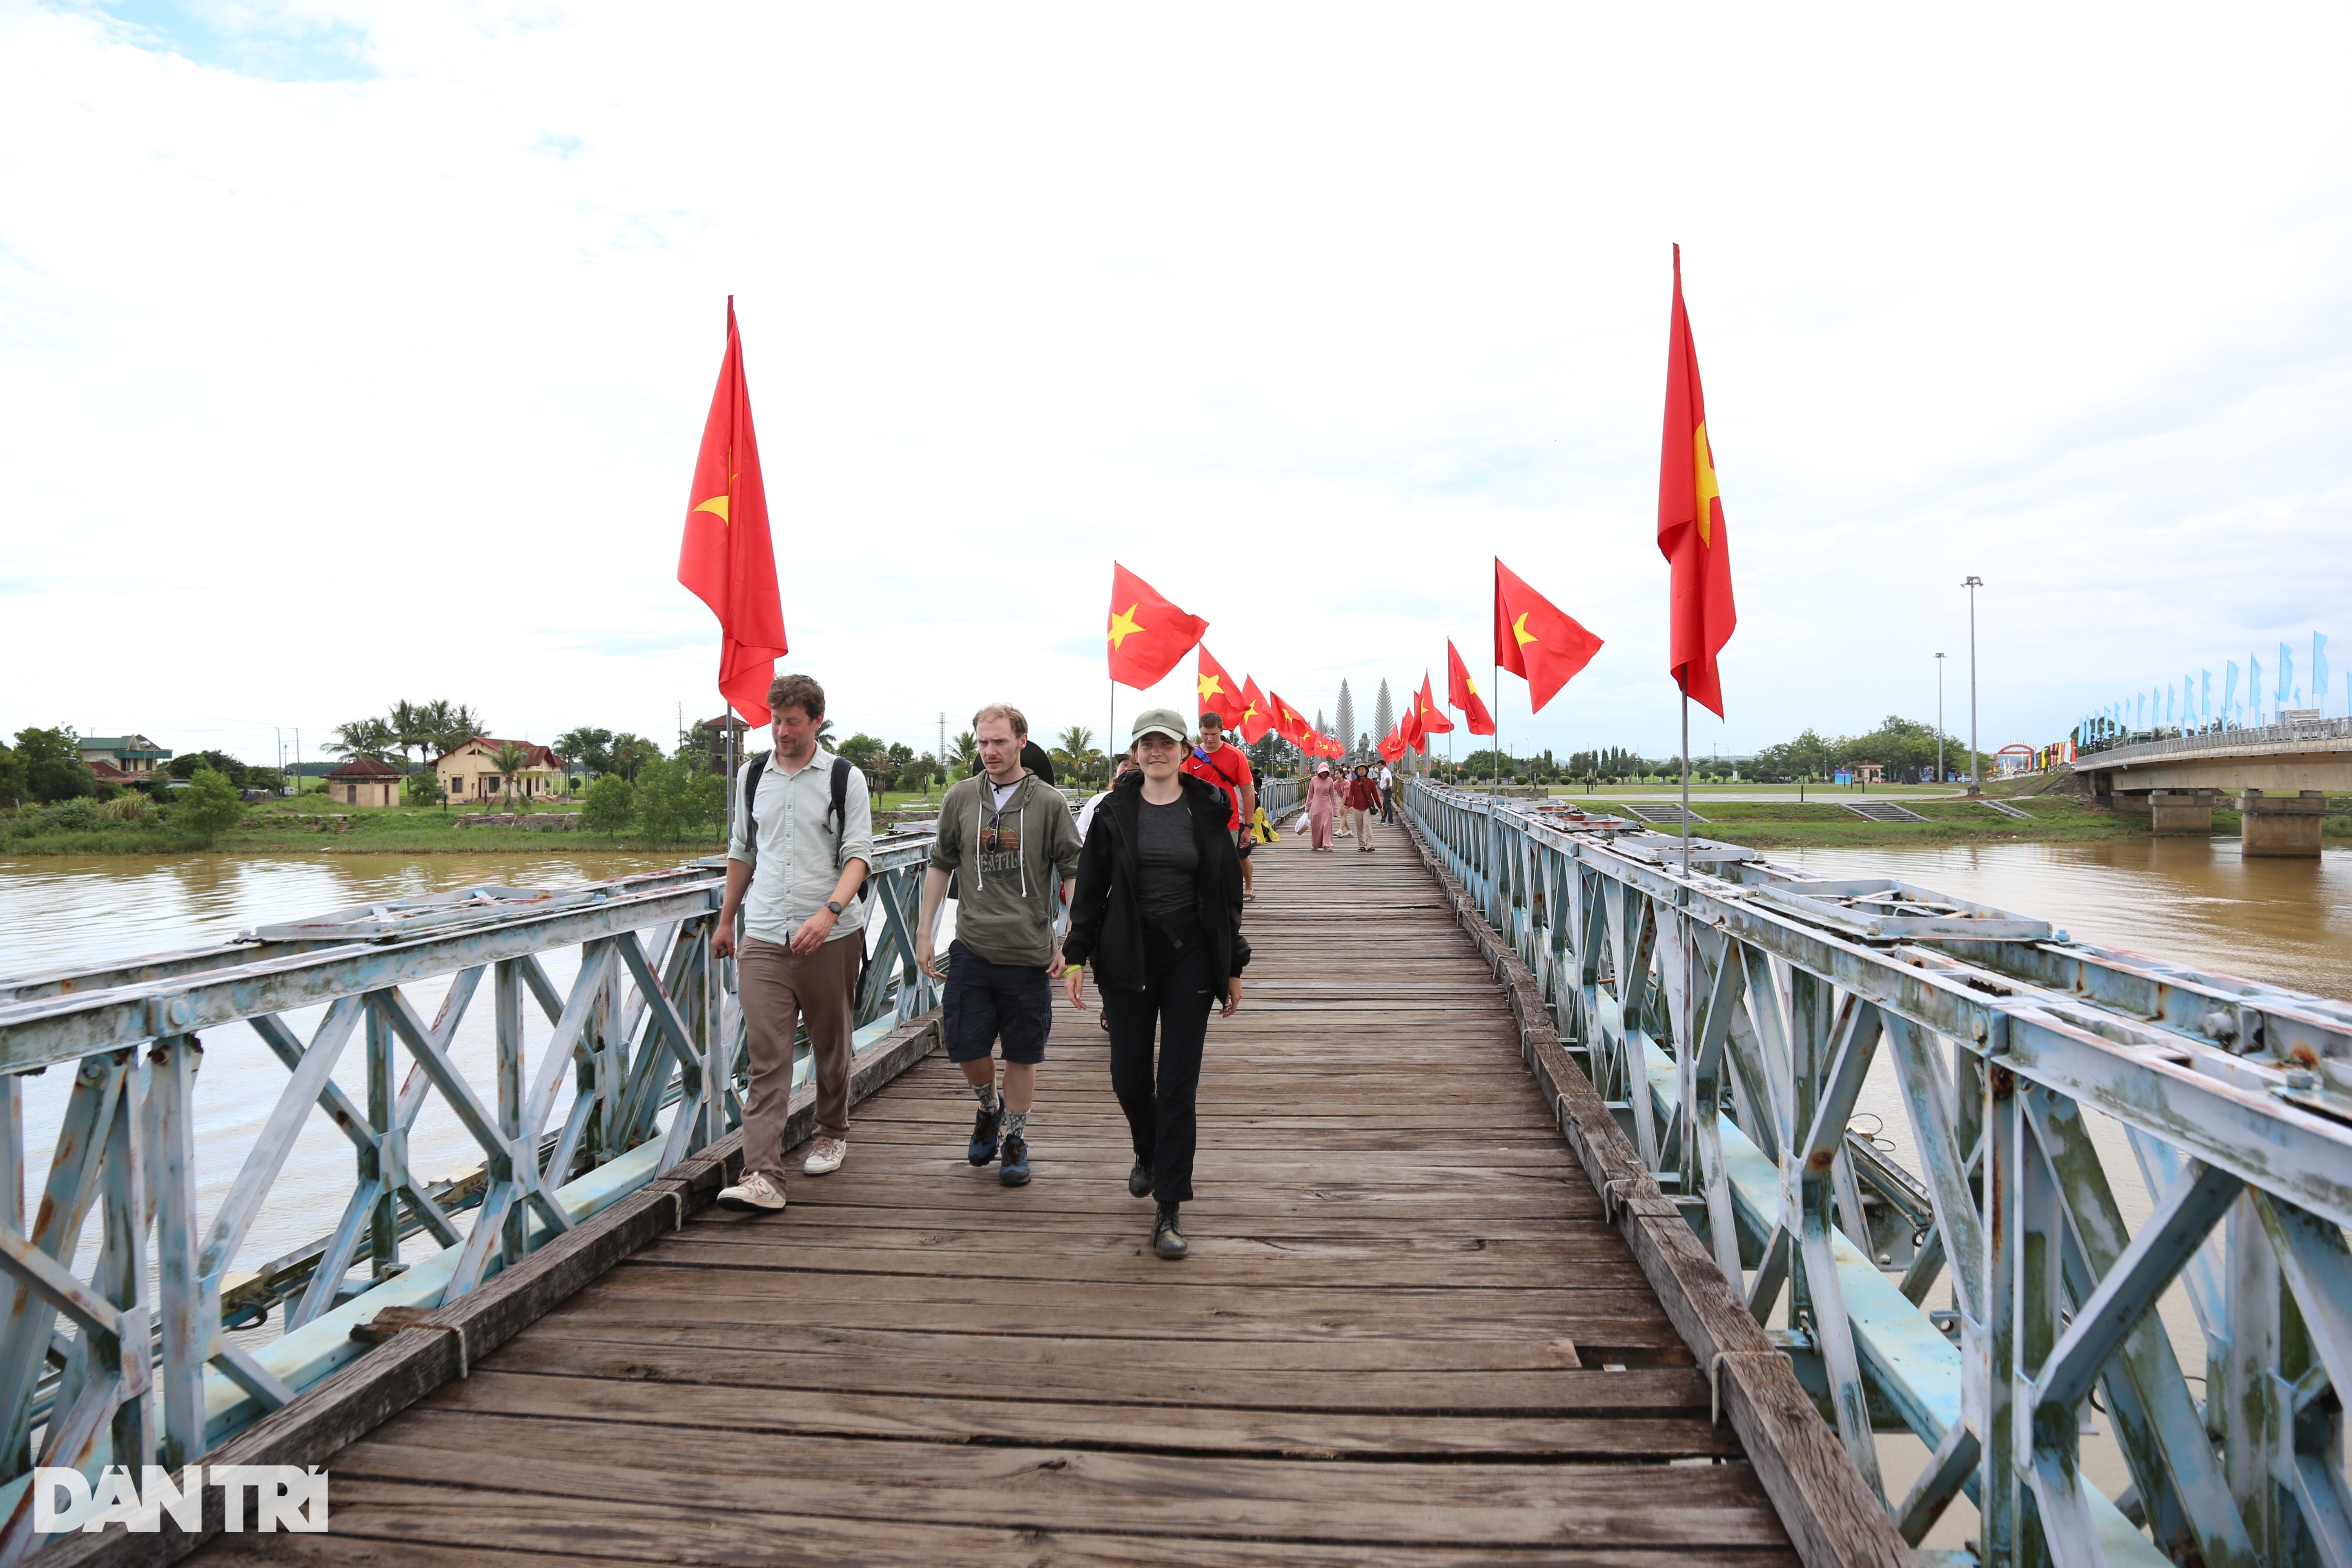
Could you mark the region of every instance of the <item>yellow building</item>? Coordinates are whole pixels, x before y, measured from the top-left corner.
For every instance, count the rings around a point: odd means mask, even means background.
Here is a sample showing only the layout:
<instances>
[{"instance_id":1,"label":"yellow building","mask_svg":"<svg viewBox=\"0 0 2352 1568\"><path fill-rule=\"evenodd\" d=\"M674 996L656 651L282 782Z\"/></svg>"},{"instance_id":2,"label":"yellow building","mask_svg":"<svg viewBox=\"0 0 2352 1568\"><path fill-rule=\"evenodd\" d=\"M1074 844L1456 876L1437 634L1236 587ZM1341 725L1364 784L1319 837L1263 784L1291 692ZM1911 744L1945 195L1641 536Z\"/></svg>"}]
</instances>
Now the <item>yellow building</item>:
<instances>
[{"instance_id":1,"label":"yellow building","mask_svg":"<svg viewBox=\"0 0 2352 1568\"><path fill-rule=\"evenodd\" d=\"M399 805L404 776L398 770L371 757L362 756L337 768L326 775L327 793L331 803L356 806L390 806Z\"/></svg>"},{"instance_id":2,"label":"yellow building","mask_svg":"<svg viewBox=\"0 0 2352 1568\"><path fill-rule=\"evenodd\" d=\"M489 737L475 737L437 759L434 765L439 784L451 804L495 803L524 805L562 797L562 761L547 747L527 742L510 742ZM514 778L510 801L508 783L500 774L494 760L499 747L511 743L520 746L529 754L526 767Z\"/></svg>"}]
</instances>

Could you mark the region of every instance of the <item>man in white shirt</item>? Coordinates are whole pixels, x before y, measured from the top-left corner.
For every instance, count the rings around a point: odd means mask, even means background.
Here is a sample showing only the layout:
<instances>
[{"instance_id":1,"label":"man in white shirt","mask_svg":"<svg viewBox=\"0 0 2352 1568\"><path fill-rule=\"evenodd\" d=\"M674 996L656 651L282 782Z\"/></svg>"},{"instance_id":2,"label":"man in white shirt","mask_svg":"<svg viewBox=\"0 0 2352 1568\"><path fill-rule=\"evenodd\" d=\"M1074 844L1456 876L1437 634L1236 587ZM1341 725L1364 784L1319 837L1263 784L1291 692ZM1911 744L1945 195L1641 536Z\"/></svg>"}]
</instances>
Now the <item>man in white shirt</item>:
<instances>
[{"instance_id":1,"label":"man in white shirt","mask_svg":"<svg viewBox=\"0 0 2352 1568\"><path fill-rule=\"evenodd\" d=\"M1378 781L1381 794L1382 808L1381 819L1384 824L1394 825L1394 774L1384 761L1379 769Z\"/></svg>"},{"instance_id":2,"label":"man in white shirt","mask_svg":"<svg viewBox=\"0 0 2352 1568\"><path fill-rule=\"evenodd\" d=\"M789 1112L795 1026L806 1016L816 1089L817 1134L803 1169L812 1176L836 1170L845 1158L856 983L865 951L866 902L861 896L873 853L869 789L862 771L820 749L814 736L825 709L822 687L806 675L779 677L769 690L774 751L748 760L733 784L737 795L722 909L711 945L717 958L735 957L751 1064L750 1102L745 1114L742 1179L717 1196L721 1206L747 1212L777 1212L787 1206L782 1142ZM739 910L744 919L740 957L735 928Z\"/></svg>"}]
</instances>

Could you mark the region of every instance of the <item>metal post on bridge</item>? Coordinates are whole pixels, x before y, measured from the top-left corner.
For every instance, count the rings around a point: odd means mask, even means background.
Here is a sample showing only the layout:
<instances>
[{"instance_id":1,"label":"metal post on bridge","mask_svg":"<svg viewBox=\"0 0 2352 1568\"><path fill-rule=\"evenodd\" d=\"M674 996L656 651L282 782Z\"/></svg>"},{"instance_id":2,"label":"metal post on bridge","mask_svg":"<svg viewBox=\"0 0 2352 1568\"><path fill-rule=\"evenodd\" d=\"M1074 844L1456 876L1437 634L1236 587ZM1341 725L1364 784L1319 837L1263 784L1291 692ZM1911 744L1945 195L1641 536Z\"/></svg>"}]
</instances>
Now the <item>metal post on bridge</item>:
<instances>
[{"instance_id":1,"label":"metal post on bridge","mask_svg":"<svg viewBox=\"0 0 2352 1568\"><path fill-rule=\"evenodd\" d=\"M1961 584L1969 590L1969 658L1971 743L1969 773L1970 794L1979 793L1982 786L1978 721L1975 602L1977 589L1983 585L1981 577L1970 574Z\"/></svg>"}]
</instances>

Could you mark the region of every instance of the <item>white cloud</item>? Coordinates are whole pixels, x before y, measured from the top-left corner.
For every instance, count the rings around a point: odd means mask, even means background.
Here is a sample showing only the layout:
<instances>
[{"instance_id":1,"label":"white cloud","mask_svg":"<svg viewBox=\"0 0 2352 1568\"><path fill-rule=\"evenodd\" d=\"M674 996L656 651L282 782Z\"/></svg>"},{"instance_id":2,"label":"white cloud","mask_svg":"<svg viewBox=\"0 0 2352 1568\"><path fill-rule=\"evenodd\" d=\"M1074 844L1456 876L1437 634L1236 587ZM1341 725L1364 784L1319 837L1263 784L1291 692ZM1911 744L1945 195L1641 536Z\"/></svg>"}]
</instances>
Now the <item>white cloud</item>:
<instances>
[{"instance_id":1,"label":"white cloud","mask_svg":"<svg viewBox=\"0 0 2352 1568\"><path fill-rule=\"evenodd\" d=\"M1615 14L1598 8L590 7L337 4L96 7L15 2L0 27L0 729L60 721L268 756L274 722L321 730L401 697L452 696L540 739L583 721L667 735L676 710L711 711L716 631L672 577L686 483L719 358L723 297L739 296L794 647L846 724L915 742L1001 695L1046 726L1102 722L1106 690L1095 646L1113 555L1210 620L1212 649L1309 709L1441 666L1447 634L1481 663L1495 552L1611 642L1531 730L1517 683L1504 699L1510 738L1664 749L1675 731L1653 519L1669 240L1681 240L1745 616L1725 661L1732 723L1693 730L1727 750L1933 708L1933 650L1965 654L1963 574L1981 574L1985 740L2047 740L2113 693L2330 626L2348 578L2330 548L2351 512L2344 14L1980 7L1958 21L1868 8Z\"/></svg>"}]
</instances>

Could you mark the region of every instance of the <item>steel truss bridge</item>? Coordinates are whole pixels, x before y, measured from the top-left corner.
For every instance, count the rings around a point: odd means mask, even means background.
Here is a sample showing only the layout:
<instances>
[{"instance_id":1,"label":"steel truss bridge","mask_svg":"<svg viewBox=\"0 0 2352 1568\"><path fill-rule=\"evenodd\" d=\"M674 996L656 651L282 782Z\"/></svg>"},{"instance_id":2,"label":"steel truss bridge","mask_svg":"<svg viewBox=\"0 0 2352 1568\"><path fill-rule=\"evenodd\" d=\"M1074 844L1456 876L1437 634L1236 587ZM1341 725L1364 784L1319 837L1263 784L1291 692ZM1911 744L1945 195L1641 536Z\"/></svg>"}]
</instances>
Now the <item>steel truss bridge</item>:
<instances>
[{"instance_id":1,"label":"steel truss bridge","mask_svg":"<svg viewBox=\"0 0 2352 1568\"><path fill-rule=\"evenodd\" d=\"M1681 842L1412 780L1402 797L1411 832L1505 984L1562 1131L1692 1352L1749 1453L1805 1435L1757 1415L1751 1352L1704 1321L1709 1288L1813 1395L1799 1411L1846 1469L1822 1485L1884 1504L1875 1528L1825 1529L1797 1490L1767 1489L1805 1563L1879 1562L1878 1531L1917 1543L1963 1493L1981 1516L1965 1562L2352 1565L2340 1390L2352 1373L2352 1007L2082 944L2042 922L1885 879L1822 880L1708 839ZM237 943L0 983L0 1266L12 1288L0 1332L0 1561L32 1552L31 1468L335 1453L709 1200L742 1117L743 1029L723 966L708 958L720 870L709 862L551 893L488 888L261 930ZM937 994L911 961L927 837L910 832L877 845L873 952L859 1001L860 1094L921 1058ZM197 1213L194 1086L205 1048L244 1024L287 1072L224 1198ZM314 1116L353 1152L341 1223L315 1244L255 1269L236 1261ZM1900 1093L1916 1163L1900 1164L1848 1127L1874 1073ZM460 1128L481 1155L470 1176L427 1182L409 1168L407 1145L428 1124ZM41 1193L26 1205L26 1098L37 1089L63 1099ZM2109 1497L2083 1478L2085 1415L2113 1432L2132 1485ZM1253 913L1302 951L1324 946L1327 911L1260 903ZM1910 1433L1931 1456L1916 1485L1887 1493L1879 1436ZM2203 1352L2184 1367L2156 1307L2177 1286L2192 1307ZM455 1047L461 1018L488 1007L497 1045L487 1073L470 1076ZM2133 1168L2107 1170L2092 1136L2105 1118L2122 1129ZM2148 1218L2129 1226L2118 1184L2153 1194ZM1717 1284L1684 1279L1663 1225ZM1297 809L1292 782L1265 788L1270 818Z\"/></svg>"}]
</instances>

